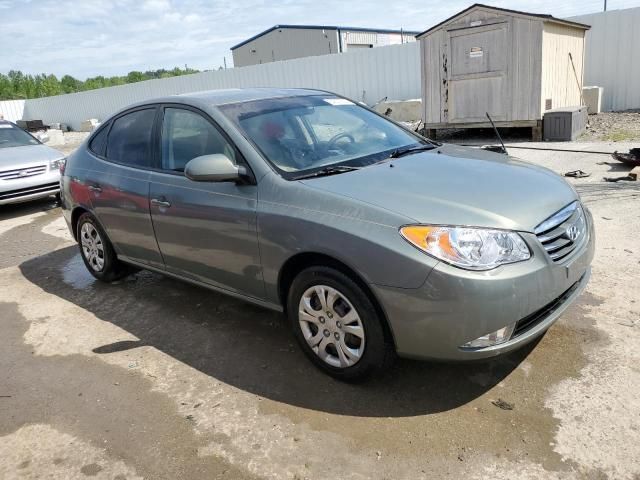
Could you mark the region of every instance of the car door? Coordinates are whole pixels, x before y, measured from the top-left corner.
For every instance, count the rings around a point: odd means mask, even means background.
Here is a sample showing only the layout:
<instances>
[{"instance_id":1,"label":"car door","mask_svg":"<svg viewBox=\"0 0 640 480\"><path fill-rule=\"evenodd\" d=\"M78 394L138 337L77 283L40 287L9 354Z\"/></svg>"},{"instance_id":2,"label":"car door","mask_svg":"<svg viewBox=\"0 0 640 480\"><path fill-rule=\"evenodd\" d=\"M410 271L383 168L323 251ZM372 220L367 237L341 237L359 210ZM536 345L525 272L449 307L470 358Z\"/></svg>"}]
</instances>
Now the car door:
<instances>
[{"instance_id":1,"label":"car door","mask_svg":"<svg viewBox=\"0 0 640 480\"><path fill-rule=\"evenodd\" d=\"M199 156L211 154L224 154L234 162L246 165L238 150L212 119L197 110L179 106L164 106L159 131L159 154L157 158L157 169L151 173L150 200L151 216L158 244L168 271L222 288L258 298L263 298L264 289L257 238L257 187L254 182L237 183L231 182L195 182L185 177L183 171L188 161Z\"/></svg>"},{"instance_id":2,"label":"car door","mask_svg":"<svg viewBox=\"0 0 640 480\"><path fill-rule=\"evenodd\" d=\"M158 111L158 106L149 106L129 111L115 118L107 128L105 144L95 148L93 152L98 158L92 171L87 173L86 181L91 204L98 219L104 228L118 255L145 264L163 269L164 265L154 234L149 209L149 178L152 156L155 118Z\"/></svg>"}]
</instances>

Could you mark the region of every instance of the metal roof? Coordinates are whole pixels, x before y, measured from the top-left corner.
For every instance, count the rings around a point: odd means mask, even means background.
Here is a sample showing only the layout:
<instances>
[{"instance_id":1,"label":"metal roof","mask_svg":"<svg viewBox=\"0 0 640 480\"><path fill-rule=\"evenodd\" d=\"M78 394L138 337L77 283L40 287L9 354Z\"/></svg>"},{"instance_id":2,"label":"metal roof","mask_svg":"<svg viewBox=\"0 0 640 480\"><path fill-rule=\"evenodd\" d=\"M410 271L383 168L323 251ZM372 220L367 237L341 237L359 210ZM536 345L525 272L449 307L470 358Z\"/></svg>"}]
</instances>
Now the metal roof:
<instances>
[{"instance_id":1,"label":"metal roof","mask_svg":"<svg viewBox=\"0 0 640 480\"><path fill-rule=\"evenodd\" d=\"M587 30L592 28L588 25L568 20L560 19L548 14L539 14L514 10L497 7L476 3L456 14L420 33L416 35L416 38L420 38L425 35L437 29L443 25L446 24L457 17L461 16L476 8L482 8L495 11L533 17L543 20L575 27Z\"/></svg>"},{"instance_id":2,"label":"metal roof","mask_svg":"<svg viewBox=\"0 0 640 480\"><path fill-rule=\"evenodd\" d=\"M231 50L238 48L258 38L278 29L313 29L318 30L322 29L327 30L339 30L363 32L384 33L395 33L399 34L401 33L409 35L416 35L420 32L414 31L410 31L391 29L382 29L358 27L339 26L321 25L298 25L283 24L279 25L276 25L245 40L238 44L231 47Z\"/></svg>"}]
</instances>

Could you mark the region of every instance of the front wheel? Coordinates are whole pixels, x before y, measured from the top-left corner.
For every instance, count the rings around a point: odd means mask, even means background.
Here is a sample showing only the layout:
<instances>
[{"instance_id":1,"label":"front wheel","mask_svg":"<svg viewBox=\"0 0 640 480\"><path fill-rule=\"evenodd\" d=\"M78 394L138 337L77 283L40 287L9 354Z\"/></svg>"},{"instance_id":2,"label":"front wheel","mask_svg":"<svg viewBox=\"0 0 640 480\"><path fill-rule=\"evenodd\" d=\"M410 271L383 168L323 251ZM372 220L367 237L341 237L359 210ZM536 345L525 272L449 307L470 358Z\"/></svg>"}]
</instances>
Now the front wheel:
<instances>
[{"instance_id":1,"label":"front wheel","mask_svg":"<svg viewBox=\"0 0 640 480\"><path fill-rule=\"evenodd\" d=\"M80 216L77 226L77 233L81 256L89 272L96 278L105 282L112 282L127 275L132 272L126 265L118 260L112 245L104 231L95 219L90 213L85 213Z\"/></svg>"},{"instance_id":2,"label":"front wheel","mask_svg":"<svg viewBox=\"0 0 640 480\"><path fill-rule=\"evenodd\" d=\"M317 266L302 271L294 280L289 291L287 306L287 314L295 335L305 353L317 367L336 378L349 381L360 380L388 366L393 358L393 349L385 334L382 321L371 300L362 288L348 276L332 268Z\"/></svg>"}]
</instances>

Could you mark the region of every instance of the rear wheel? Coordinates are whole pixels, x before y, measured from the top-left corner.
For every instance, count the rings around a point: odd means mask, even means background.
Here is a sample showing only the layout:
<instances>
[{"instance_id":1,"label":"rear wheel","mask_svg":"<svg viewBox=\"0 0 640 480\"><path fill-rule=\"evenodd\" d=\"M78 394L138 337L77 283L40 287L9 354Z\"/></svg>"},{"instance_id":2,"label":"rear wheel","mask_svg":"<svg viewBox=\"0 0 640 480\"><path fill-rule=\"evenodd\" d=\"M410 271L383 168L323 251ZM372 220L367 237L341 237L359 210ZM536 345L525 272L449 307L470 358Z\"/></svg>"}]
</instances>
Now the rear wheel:
<instances>
[{"instance_id":1,"label":"rear wheel","mask_svg":"<svg viewBox=\"0 0 640 480\"><path fill-rule=\"evenodd\" d=\"M347 276L332 268L317 266L302 271L294 280L289 291L287 306L288 317L296 337L305 353L317 367L329 374L342 380L353 381L360 380L389 365L394 357L392 346L385 336L382 321L371 300L360 286Z\"/></svg>"},{"instance_id":2,"label":"rear wheel","mask_svg":"<svg viewBox=\"0 0 640 480\"><path fill-rule=\"evenodd\" d=\"M127 265L118 260L112 245L104 231L95 219L90 213L83 213L78 220L77 229L78 241L82 258L87 268L92 275L98 279L105 282L111 282L122 278L131 272Z\"/></svg>"}]
</instances>

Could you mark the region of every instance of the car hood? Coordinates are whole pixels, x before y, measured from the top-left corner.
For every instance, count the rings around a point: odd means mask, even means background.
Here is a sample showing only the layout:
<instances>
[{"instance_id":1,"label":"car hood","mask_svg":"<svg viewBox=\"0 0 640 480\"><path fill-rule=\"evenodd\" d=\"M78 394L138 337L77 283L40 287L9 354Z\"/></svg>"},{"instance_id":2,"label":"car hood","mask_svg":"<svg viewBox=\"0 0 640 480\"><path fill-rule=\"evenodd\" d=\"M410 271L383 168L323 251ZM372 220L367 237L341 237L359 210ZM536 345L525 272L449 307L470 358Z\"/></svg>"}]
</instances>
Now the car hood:
<instances>
[{"instance_id":1,"label":"car hood","mask_svg":"<svg viewBox=\"0 0 640 480\"><path fill-rule=\"evenodd\" d=\"M304 184L310 187L324 190L382 208L405 217L408 222L431 224L462 225L530 231L554 213L578 198L574 189L561 177L549 170L503 155L482 150L450 145L445 145L431 151L418 153L346 173L303 180Z\"/></svg>"},{"instance_id":2,"label":"car hood","mask_svg":"<svg viewBox=\"0 0 640 480\"><path fill-rule=\"evenodd\" d=\"M38 165L48 164L49 161L65 157L63 153L56 150L45 145L29 145L25 146L4 148L0 148L0 170L8 170L16 168L21 168Z\"/></svg>"}]
</instances>

